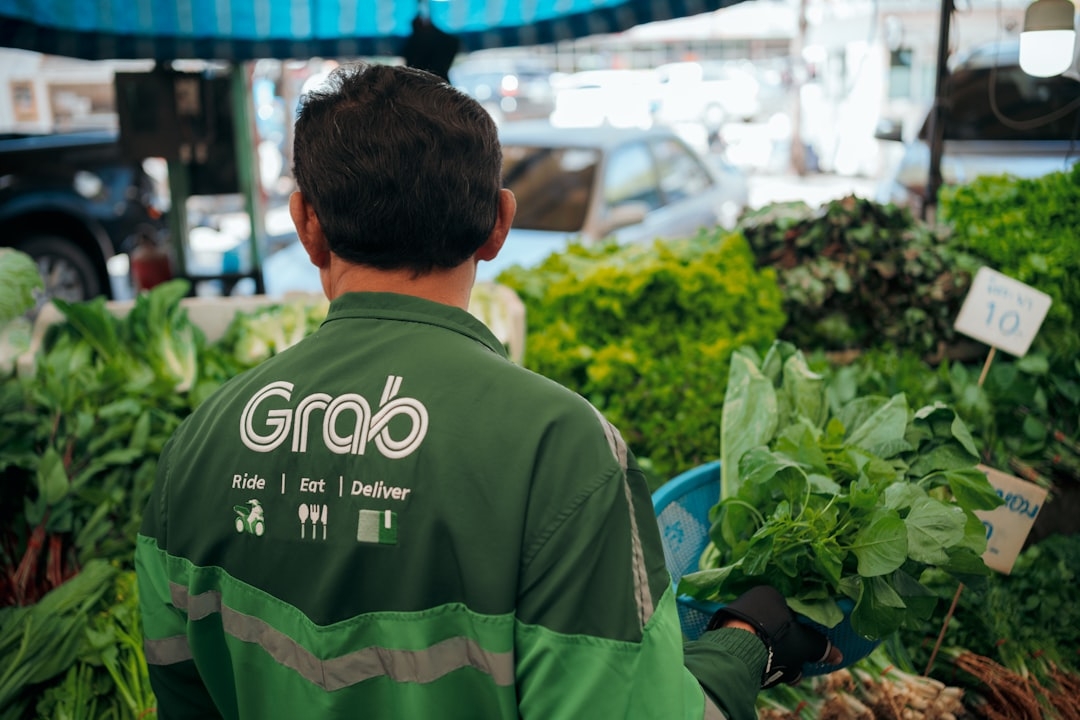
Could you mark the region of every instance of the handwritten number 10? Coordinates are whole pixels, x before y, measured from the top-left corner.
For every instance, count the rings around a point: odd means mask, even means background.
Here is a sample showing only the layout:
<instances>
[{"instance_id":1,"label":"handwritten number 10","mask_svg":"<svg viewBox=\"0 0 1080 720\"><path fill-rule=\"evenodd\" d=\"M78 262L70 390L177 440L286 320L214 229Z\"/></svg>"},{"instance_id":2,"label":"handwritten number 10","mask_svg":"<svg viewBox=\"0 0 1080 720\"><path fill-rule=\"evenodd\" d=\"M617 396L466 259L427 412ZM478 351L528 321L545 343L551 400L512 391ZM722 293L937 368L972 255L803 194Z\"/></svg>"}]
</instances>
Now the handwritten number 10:
<instances>
[{"instance_id":1,"label":"handwritten number 10","mask_svg":"<svg viewBox=\"0 0 1080 720\"><path fill-rule=\"evenodd\" d=\"M1019 313L1014 310L1008 310L1000 315L997 321L997 327L1006 336L1016 334L1019 329L1021 319ZM986 323L989 327L993 324L996 310L996 306L994 302L989 302L989 312Z\"/></svg>"}]
</instances>

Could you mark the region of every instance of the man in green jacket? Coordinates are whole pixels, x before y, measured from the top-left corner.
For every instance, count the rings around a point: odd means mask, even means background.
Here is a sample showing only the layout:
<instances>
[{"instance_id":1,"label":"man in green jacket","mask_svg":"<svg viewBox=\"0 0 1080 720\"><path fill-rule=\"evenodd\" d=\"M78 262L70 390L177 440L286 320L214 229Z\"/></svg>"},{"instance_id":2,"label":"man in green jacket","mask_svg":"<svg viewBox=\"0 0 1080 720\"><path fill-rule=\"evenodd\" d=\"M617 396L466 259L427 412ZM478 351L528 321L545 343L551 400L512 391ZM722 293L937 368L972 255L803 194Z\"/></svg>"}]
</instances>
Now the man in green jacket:
<instances>
[{"instance_id":1,"label":"man in green jacket","mask_svg":"<svg viewBox=\"0 0 1080 720\"><path fill-rule=\"evenodd\" d=\"M478 263L496 257L516 212L514 196L501 187L501 154L495 126L480 105L430 74L410 68L359 65L344 67L304 99L296 125L293 222L331 302L327 319L313 335L225 385L184 422L165 447L135 553L147 656L160 718L455 718L469 719L753 718L756 694L763 684L798 681L802 662L822 660L830 648L824 638L794 621L782 598L768 587L733 602L699 641L684 643L651 499L642 473L618 432L584 398L507 360L504 346L466 310Z\"/></svg>"}]
</instances>

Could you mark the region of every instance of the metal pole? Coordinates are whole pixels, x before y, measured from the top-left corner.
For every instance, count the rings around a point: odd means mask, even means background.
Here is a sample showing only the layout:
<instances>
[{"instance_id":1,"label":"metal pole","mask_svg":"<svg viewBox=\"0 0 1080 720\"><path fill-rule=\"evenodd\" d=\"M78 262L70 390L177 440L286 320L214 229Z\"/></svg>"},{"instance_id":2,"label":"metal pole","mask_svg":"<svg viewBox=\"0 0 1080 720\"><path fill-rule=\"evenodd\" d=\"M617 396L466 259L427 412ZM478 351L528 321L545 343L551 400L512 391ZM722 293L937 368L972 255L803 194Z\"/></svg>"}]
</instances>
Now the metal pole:
<instances>
[{"instance_id":1,"label":"metal pole","mask_svg":"<svg viewBox=\"0 0 1080 720\"><path fill-rule=\"evenodd\" d=\"M238 179L250 222L249 250L251 269L245 274L242 267L240 272L254 279L256 294L263 294L265 290L262 269L262 259L264 244L264 205L261 201L261 185L258 173L258 166L250 84L250 74L248 64L238 61L233 64L231 71L231 89L232 111Z\"/></svg>"},{"instance_id":2,"label":"metal pole","mask_svg":"<svg viewBox=\"0 0 1080 720\"><path fill-rule=\"evenodd\" d=\"M795 79L791 110L791 145L789 150L791 167L798 176L805 176L807 172L806 155L802 130L803 111L802 106L802 89L807 79L804 67L803 51L805 47L808 24L807 15L807 0L800 0L798 8L798 17L797 32L791 42L789 52L794 62L793 75Z\"/></svg>"},{"instance_id":3,"label":"metal pole","mask_svg":"<svg viewBox=\"0 0 1080 720\"><path fill-rule=\"evenodd\" d=\"M929 170L921 212L921 217L923 221L933 222L936 212L938 192L942 183L941 166L944 137L944 112L946 108L945 85L947 75L948 51L951 18L954 7L954 0L942 0L936 64L936 73L934 99L930 113L928 126L930 154Z\"/></svg>"},{"instance_id":4,"label":"metal pole","mask_svg":"<svg viewBox=\"0 0 1080 720\"><path fill-rule=\"evenodd\" d=\"M170 207L168 216L170 243L174 252L175 270L174 275L179 278L188 278L189 220L187 210L187 201L190 196L191 181L188 166L181 160L169 160L168 165L168 177L170 193ZM193 283L188 291L192 294L196 291Z\"/></svg>"}]
</instances>

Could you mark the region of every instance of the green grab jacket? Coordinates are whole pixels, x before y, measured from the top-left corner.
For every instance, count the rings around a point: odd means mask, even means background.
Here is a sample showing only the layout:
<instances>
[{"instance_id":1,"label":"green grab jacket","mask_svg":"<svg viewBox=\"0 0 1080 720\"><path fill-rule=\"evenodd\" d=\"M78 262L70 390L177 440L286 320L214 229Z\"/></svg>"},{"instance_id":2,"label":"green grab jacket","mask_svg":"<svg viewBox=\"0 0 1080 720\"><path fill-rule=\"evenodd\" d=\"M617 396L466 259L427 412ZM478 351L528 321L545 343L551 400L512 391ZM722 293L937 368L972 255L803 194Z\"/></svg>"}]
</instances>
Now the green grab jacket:
<instances>
[{"instance_id":1,"label":"green grab jacket","mask_svg":"<svg viewBox=\"0 0 1080 720\"><path fill-rule=\"evenodd\" d=\"M751 718L767 653L753 633L725 628L685 644L645 477L617 431L582 397L507 360L504 348L482 323L463 310L408 296L385 293L352 293L334 300L322 327L301 342L224 385L185 420L164 448L137 542L136 561L147 658L160 719L219 717L242 720L282 718L616 719Z\"/></svg>"}]
</instances>

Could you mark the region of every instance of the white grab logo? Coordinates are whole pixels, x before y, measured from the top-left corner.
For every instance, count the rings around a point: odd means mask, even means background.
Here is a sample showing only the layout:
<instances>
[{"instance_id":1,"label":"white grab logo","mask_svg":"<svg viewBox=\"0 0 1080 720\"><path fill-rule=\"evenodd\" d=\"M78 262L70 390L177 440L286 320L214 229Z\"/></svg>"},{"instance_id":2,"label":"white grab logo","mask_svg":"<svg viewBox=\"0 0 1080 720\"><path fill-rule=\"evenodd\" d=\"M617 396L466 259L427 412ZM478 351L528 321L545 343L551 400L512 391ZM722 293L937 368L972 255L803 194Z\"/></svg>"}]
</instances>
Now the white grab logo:
<instances>
[{"instance_id":1,"label":"white grab logo","mask_svg":"<svg viewBox=\"0 0 1080 720\"><path fill-rule=\"evenodd\" d=\"M389 375L377 411L373 414L367 400L359 394L351 393L333 397L325 393L315 393L305 397L293 408L260 410L268 398L279 397L290 403L294 385L286 380L268 384L253 395L244 408L240 423L240 437L245 446L256 452L269 452L276 449L292 434L291 448L293 452L306 452L312 412L322 411L322 438L324 445L334 453L363 455L371 440L384 456L391 458L405 457L418 448L426 435L428 418L425 406L415 398L397 397L402 381L400 376ZM402 439L391 438L388 425L393 417L405 414L411 421L411 429ZM354 420L349 433L338 433L339 420L347 419L350 414ZM256 420L271 430L266 435L255 430Z\"/></svg>"}]
</instances>

